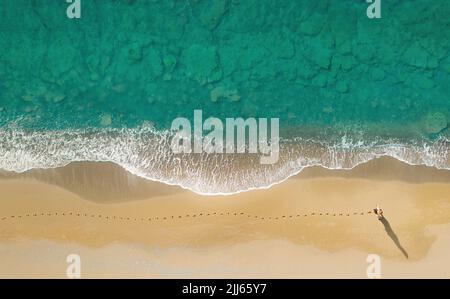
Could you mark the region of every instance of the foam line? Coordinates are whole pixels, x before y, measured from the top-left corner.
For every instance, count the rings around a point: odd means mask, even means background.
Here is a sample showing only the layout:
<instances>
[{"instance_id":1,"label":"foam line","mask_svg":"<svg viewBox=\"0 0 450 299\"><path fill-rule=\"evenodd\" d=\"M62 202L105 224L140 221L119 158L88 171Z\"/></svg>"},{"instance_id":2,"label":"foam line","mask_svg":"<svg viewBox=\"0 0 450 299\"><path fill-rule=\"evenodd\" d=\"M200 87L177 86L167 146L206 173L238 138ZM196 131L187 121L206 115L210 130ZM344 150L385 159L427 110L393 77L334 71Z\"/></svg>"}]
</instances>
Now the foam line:
<instances>
[{"instance_id":1,"label":"foam line","mask_svg":"<svg viewBox=\"0 0 450 299\"><path fill-rule=\"evenodd\" d=\"M12 126L0 128L0 169L16 172L24 172L35 168L43 169L61 167L73 162L88 161L116 163L131 173L146 179L180 186L199 194L212 195L227 195L257 189L264 189L280 183L302 171L305 167L320 166L330 169L352 169L358 165L383 156L388 156L412 165L426 165L441 169L450 169L450 140L443 136L436 141L422 140L404 140L397 138L371 138L367 137L352 139L346 134L333 141L307 138L281 139L280 158L277 164L261 165L258 155L226 154L173 154L170 148L170 133L166 131L159 132L150 127L145 126L136 128L118 129L65 130L57 131L28 131Z\"/></svg>"}]
</instances>

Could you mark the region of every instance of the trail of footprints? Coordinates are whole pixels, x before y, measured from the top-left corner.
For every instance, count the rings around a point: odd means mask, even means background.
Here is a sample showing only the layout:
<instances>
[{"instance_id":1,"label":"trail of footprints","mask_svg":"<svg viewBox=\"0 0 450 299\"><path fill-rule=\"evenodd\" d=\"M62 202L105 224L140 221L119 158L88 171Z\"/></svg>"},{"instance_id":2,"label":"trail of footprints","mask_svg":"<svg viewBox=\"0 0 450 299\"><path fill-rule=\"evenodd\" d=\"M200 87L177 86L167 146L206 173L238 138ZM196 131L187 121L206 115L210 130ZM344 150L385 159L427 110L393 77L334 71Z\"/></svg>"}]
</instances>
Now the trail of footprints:
<instances>
[{"instance_id":1,"label":"trail of footprints","mask_svg":"<svg viewBox=\"0 0 450 299\"><path fill-rule=\"evenodd\" d=\"M294 219L317 216L328 217L341 217L362 216L367 215L372 213L372 211L368 211L366 212L340 213L328 213L330 212L294 214L275 216L268 216L254 215L242 212L222 212L198 213L178 215L143 217L134 217L114 215L98 214L92 214L77 212L51 212L29 213L20 215L1 216L0 221L24 219L27 218L60 217L74 217L92 219L101 219L105 221L115 222L119 221L126 222L158 222L173 221L185 219L190 219L210 217L244 217L250 219L265 221L275 221L287 219Z\"/></svg>"}]
</instances>

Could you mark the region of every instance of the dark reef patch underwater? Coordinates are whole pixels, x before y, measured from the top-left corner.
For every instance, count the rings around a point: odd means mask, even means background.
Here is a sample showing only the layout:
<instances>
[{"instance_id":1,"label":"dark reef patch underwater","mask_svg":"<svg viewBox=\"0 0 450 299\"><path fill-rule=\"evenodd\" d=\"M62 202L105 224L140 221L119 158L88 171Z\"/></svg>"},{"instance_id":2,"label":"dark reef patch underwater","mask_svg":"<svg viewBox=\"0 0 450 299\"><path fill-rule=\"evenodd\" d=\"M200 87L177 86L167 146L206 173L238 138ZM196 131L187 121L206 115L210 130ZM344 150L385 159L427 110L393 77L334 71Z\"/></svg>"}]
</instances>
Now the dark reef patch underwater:
<instances>
[{"instance_id":1,"label":"dark reef patch underwater","mask_svg":"<svg viewBox=\"0 0 450 299\"><path fill-rule=\"evenodd\" d=\"M382 19L369 19L366 14L368 4L363 0L109 0L83 0L81 19L70 19L65 15L68 4L65 0L2 0L0 4L0 169L20 172L35 168L46 168L62 166L74 161L111 161L142 177L182 186L200 193L219 194L266 187L283 180L308 166L319 165L330 168L348 168L386 154L411 164L422 164L444 169L450 169L450 0L382 1ZM202 109L205 117L280 118L280 160L274 165L260 165L258 156L246 155L207 154L173 155L169 146L171 122L178 117L192 117L194 109Z\"/></svg>"}]
</instances>

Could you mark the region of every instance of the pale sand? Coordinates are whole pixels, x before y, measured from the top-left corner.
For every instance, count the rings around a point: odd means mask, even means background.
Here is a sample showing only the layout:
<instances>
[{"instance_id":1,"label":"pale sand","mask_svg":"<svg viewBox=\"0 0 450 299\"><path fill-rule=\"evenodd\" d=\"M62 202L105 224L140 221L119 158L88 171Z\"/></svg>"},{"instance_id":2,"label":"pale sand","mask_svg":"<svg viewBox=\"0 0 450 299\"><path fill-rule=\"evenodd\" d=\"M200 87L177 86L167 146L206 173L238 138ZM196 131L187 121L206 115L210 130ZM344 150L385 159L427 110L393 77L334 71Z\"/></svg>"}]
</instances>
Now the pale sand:
<instances>
[{"instance_id":1,"label":"pale sand","mask_svg":"<svg viewBox=\"0 0 450 299\"><path fill-rule=\"evenodd\" d=\"M28 174L17 175L5 174L0 181L0 277L65 277L67 255L73 253L80 254L82 262L82 277L263 277L287 278L306 277L366 277L367 254L379 254L382 264L382 277L450 277L450 187L449 172L425 167L408 166L390 159L381 159L348 171L331 171L313 168L267 190L258 190L230 196L201 196L179 188L151 182L138 178L110 164L78 163L57 170L35 171ZM383 224L372 214L368 214L377 203L381 206L392 230L387 233ZM399 245L393 241L398 236Z\"/></svg>"}]
</instances>

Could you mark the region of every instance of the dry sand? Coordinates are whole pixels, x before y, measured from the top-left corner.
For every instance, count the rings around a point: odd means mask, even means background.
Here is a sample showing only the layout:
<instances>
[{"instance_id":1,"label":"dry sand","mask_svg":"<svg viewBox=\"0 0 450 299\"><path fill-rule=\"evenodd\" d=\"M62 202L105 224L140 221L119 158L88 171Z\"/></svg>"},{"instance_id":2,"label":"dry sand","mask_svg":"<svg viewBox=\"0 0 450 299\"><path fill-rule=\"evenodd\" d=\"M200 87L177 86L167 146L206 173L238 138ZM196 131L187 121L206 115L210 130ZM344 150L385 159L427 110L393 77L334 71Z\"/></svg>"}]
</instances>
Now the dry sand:
<instances>
[{"instance_id":1,"label":"dry sand","mask_svg":"<svg viewBox=\"0 0 450 299\"><path fill-rule=\"evenodd\" d=\"M73 253L80 255L82 263L82 277L263 277L286 278L309 277L349 277L366 278L367 254L376 254L381 257L382 277L450 277L450 259L447 255L450 249L450 172L419 166L409 166L392 159L383 158L366 164L349 171L334 171L317 168L308 169L280 184L266 190L257 190L229 196L201 196L180 188L147 181L132 175L118 167L107 163L77 163L55 170L36 170L23 174L1 174L0 179L0 277L66 277L66 256ZM370 212L378 203L385 211L385 221L381 222Z\"/></svg>"}]
</instances>

